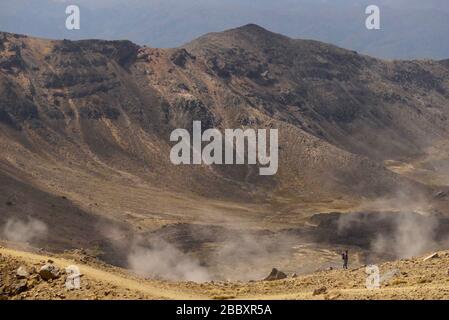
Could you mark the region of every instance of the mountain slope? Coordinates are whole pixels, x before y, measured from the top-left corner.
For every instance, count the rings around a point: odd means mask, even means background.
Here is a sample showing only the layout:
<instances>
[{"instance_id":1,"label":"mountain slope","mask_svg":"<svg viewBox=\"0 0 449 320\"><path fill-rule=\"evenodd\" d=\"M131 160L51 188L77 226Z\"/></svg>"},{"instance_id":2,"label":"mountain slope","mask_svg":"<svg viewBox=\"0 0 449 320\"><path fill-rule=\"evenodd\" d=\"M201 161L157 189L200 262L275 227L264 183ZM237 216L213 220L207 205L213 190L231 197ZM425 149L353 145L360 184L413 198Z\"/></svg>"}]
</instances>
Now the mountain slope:
<instances>
[{"instance_id":1,"label":"mountain slope","mask_svg":"<svg viewBox=\"0 0 449 320\"><path fill-rule=\"evenodd\" d=\"M446 126L449 71L444 61L400 61L386 62L315 41L295 40L269 32L255 25L250 25L220 33L207 35L187 45L188 49L214 66L229 72L229 86L234 86L233 78L243 79L247 96L256 95L253 99L247 98L252 104L263 108L266 104L265 112L283 121L288 122L314 135L351 152L382 159L412 155L420 152L429 142L447 134Z\"/></svg>"},{"instance_id":2,"label":"mountain slope","mask_svg":"<svg viewBox=\"0 0 449 320\"><path fill-rule=\"evenodd\" d=\"M61 225L91 226L95 230L105 230L110 225L120 225L131 235L179 222L249 224L254 227L302 224L312 213L335 210L350 211L365 201L391 196L399 191L430 198L432 188L388 170L383 164L384 160L403 160L423 154L435 143L448 137L449 68L445 61L403 61L387 62L314 41L294 40L268 31L253 24L221 33L206 35L180 48L164 49L141 47L127 41L82 40L76 42L47 40L0 32L0 177L9 183L2 184L0 211L3 222L17 215L37 217L51 224L52 216L67 210L79 210L80 221L61 221ZM191 128L192 120L201 120L204 128L279 128L279 172L273 176L259 176L255 166L175 166L169 161L171 131L176 128ZM110 235L90 230L87 244L107 247ZM60 199L68 200L70 209L58 206ZM41 208L39 203L50 204L55 204ZM62 243L61 248L71 247Z\"/></svg>"}]
</instances>

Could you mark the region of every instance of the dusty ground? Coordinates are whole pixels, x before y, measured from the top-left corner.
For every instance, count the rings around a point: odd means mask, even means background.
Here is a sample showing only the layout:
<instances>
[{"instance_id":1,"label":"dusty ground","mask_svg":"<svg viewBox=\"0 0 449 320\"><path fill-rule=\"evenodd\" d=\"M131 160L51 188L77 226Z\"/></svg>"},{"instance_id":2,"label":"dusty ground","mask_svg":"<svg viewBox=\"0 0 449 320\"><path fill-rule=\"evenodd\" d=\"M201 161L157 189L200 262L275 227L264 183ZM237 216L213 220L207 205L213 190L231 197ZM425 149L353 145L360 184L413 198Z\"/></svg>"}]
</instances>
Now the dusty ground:
<instances>
[{"instance_id":1,"label":"dusty ground","mask_svg":"<svg viewBox=\"0 0 449 320\"><path fill-rule=\"evenodd\" d=\"M386 276L379 289L366 289L366 279L365 266L347 270L332 270L316 272L310 275L274 281L226 282L212 282L204 283L160 281L140 278L122 269L109 266L84 256L79 251L56 256L28 252L4 248L0 248L0 298L5 299L87 299L91 300L104 299L235 299L366 299L449 299L449 251L441 251L436 258L425 260L421 257L379 264L381 277ZM41 280L35 275L30 275L27 281L27 288L20 292L13 292L18 282L16 271L21 265L30 271L34 266L38 271L50 259L53 264L64 270L68 265L77 265L82 273L80 290L69 290L65 288L65 275L61 274L59 278L50 282Z\"/></svg>"}]
</instances>

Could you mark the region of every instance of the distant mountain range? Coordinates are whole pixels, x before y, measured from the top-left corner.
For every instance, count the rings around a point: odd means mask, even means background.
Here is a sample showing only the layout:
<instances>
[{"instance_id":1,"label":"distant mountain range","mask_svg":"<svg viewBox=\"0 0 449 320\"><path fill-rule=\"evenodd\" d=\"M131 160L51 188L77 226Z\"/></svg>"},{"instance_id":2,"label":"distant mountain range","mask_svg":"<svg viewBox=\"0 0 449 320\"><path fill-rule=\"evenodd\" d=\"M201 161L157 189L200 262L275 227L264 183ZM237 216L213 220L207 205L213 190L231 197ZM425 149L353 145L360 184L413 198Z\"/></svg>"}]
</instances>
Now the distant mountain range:
<instances>
[{"instance_id":1,"label":"distant mountain range","mask_svg":"<svg viewBox=\"0 0 449 320\"><path fill-rule=\"evenodd\" d=\"M449 30L449 7L446 0L421 1L417 0L284 0L276 1L260 0L256 1L244 0L130 0L124 6L123 1L85 0L74 1L81 7L81 31L66 31L65 26L65 7L73 2L58 0L29 1L23 0L4 0L1 5L0 16L0 30L42 37L59 39L63 38L74 39L99 38L104 39L128 39L142 45L145 44L154 47L177 47L207 32L220 31L249 23L256 23L268 29L295 38L319 40L381 58L411 59L418 58L442 59L449 57L449 43L447 34ZM370 31L365 28L365 7L372 4L380 5L381 11L381 31Z\"/></svg>"}]
</instances>

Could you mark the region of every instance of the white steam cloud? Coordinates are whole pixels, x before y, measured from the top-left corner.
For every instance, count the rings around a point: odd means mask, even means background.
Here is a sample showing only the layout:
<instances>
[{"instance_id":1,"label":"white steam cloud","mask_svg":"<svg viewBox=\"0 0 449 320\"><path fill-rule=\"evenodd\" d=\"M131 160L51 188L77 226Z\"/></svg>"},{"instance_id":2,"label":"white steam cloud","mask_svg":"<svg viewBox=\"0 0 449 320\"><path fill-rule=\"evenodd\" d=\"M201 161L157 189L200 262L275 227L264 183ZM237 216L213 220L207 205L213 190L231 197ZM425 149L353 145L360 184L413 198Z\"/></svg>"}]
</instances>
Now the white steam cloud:
<instances>
[{"instance_id":1,"label":"white steam cloud","mask_svg":"<svg viewBox=\"0 0 449 320\"><path fill-rule=\"evenodd\" d=\"M162 240L157 240L152 243L150 247L146 247L139 245L133 247L128 257L129 268L138 274L146 277L161 278L169 280L182 281L206 282L212 280L206 268L202 267L197 260L185 254L172 245Z\"/></svg>"},{"instance_id":2,"label":"white steam cloud","mask_svg":"<svg viewBox=\"0 0 449 320\"><path fill-rule=\"evenodd\" d=\"M33 218L28 217L28 220L21 220L14 218L8 220L5 225L2 231L2 235L6 240L14 242L21 242L26 243L46 236L48 231L47 225L41 221Z\"/></svg>"},{"instance_id":3,"label":"white steam cloud","mask_svg":"<svg viewBox=\"0 0 449 320\"><path fill-rule=\"evenodd\" d=\"M379 234L376 239L372 242L371 247L374 252L379 253L383 253L387 252L394 255L397 258L408 258L420 255L436 249L447 247L447 241L440 241L436 240L438 223L437 219L431 215L409 214L400 214L395 217L393 221L393 232L389 235Z\"/></svg>"},{"instance_id":4,"label":"white steam cloud","mask_svg":"<svg viewBox=\"0 0 449 320\"><path fill-rule=\"evenodd\" d=\"M449 237L442 234L440 227L440 217L437 210L433 209L432 204L423 194L412 190L408 190L397 193L388 199L379 199L365 204L359 208L359 212L371 212L377 214L376 218L359 215L342 215L339 220L338 228L340 232L359 226L363 226L369 232L376 232L370 243L370 251L380 256L388 256L399 259L417 256L436 250L447 249L449 245Z\"/></svg>"}]
</instances>

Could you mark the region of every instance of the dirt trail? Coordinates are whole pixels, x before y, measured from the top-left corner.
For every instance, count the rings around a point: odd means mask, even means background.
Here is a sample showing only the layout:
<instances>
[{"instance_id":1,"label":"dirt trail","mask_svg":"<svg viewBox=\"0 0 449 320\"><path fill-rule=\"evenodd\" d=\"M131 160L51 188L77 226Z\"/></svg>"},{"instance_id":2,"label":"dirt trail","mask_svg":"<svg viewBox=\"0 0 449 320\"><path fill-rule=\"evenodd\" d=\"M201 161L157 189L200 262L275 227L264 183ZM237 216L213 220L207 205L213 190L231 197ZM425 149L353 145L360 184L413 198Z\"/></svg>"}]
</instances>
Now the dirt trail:
<instances>
[{"instance_id":1,"label":"dirt trail","mask_svg":"<svg viewBox=\"0 0 449 320\"><path fill-rule=\"evenodd\" d=\"M17 258L26 263L33 264L37 264L51 259L55 265L64 270L69 265L78 265L81 273L84 277L98 281L115 288L117 290L123 290L140 293L155 299L184 299L188 300L195 299L204 299L208 297L191 292L184 292L177 288L173 289L163 288L161 284L152 284L149 280L134 279L130 276L116 274L111 270L108 271L86 265L81 265L75 261L63 258L41 255L33 253L20 251L4 248L0 248L0 255L8 255L6 256Z\"/></svg>"},{"instance_id":2,"label":"dirt trail","mask_svg":"<svg viewBox=\"0 0 449 320\"><path fill-rule=\"evenodd\" d=\"M263 300L267 299L284 300L288 299L307 300L340 300L411 299L415 300L426 299L436 299L449 300L449 251L440 251L432 260L421 257L383 263L378 265L382 281L379 289L370 290L366 288L367 274L364 267L354 268L347 270L336 269L319 271L303 276L274 281L224 282L212 282L202 283L165 281L142 279L125 270L95 262L69 258L59 255L43 255L4 248L0 248L0 298L13 299L182 299L190 300L203 299L246 299ZM81 289L72 291L65 290L65 276L52 282L41 281L30 286L24 291L14 293L14 288L20 280L16 278L16 271L21 265L29 269L33 266L40 267L50 259L62 270L69 265L78 265L83 276Z\"/></svg>"}]
</instances>

